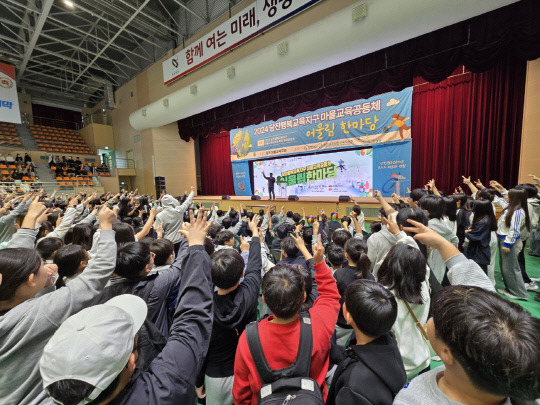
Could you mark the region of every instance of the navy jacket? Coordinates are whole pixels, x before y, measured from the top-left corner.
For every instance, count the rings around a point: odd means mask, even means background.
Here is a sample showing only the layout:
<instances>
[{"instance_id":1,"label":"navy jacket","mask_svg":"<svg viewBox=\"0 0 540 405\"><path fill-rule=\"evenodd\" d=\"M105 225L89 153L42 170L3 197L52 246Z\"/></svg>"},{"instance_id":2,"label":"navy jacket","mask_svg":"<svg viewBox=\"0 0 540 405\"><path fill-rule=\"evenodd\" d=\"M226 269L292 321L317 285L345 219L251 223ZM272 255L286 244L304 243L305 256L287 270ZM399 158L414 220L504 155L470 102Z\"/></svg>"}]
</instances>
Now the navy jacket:
<instances>
[{"instance_id":1,"label":"navy jacket","mask_svg":"<svg viewBox=\"0 0 540 405\"><path fill-rule=\"evenodd\" d=\"M177 306L167 343L160 355L152 362L147 370L137 370L127 387L110 404L148 405L157 404L161 405L194 404L196 400L195 381L209 346L213 316L213 288L210 269L210 259L203 246L189 246L187 256L182 263L182 277L179 289Z\"/></svg>"},{"instance_id":2,"label":"navy jacket","mask_svg":"<svg viewBox=\"0 0 540 405\"><path fill-rule=\"evenodd\" d=\"M394 398L403 387L407 379L402 360L395 338L391 332L379 337L367 345L354 345L349 347L346 352L342 346L342 360L337 368L332 381L326 404L331 405L375 405L392 404Z\"/></svg>"},{"instance_id":3,"label":"navy jacket","mask_svg":"<svg viewBox=\"0 0 540 405\"><path fill-rule=\"evenodd\" d=\"M491 233L489 226L489 220L480 220L480 221L472 225L471 230L464 235L470 241L465 252L465 256L470 259L481 265L489 265L491 257L490 247Z\"/></svg>"}]
</instances>

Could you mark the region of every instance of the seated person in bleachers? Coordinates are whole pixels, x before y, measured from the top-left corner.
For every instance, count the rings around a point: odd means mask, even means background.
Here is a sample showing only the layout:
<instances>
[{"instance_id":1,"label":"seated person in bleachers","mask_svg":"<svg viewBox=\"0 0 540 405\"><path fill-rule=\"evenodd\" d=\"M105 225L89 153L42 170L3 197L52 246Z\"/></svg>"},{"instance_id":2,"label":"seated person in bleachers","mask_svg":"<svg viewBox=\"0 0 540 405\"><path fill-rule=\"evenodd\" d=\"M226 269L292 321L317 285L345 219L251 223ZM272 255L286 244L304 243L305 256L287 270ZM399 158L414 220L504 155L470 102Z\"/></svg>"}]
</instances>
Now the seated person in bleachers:
<instances>
[{"instance_id":1,"label":"seated person in bleachers","mask_svg":"<svg viewBox=\"0 0 540 405\"><path fill-rule=\"evenodd\" d=\"M29 154L27 153L25 153L24 160L24 164L27 165L33 162L32 161L32 160Z\"/></svg>"},{"instance_id":2,"label":"seated person in bleachers","mask_svg":"<svg viewBox=\"0 0 540 405\"><path fill-rule=\"evenodd\" d=\"M55 165L59 165L61 162L61 160L59 156L57 156L59 155L55 156L54 161Z\"/></svg>"},{"instance_id":3,"label":"seated person in bleachers","mask_svg":"<svg viewBox=\"0 0 540 405\"><path fill-rule=\"evenodd\" d=\"M91 175L92 173L92 171L89 165L87 164L89 163L85 163L82 170L83 170L83 174L87 175Z\"/></svg>"},{"instance_id":4,"label":"seated person in bleachers","mask_svg":"<svg viewBox=\"0 0 540 405\"><path fill-rule=\"evenodd\" d=\"M20 154L16 154L15 161L17 164L21 164L23 163L23 159L21 155Z\"/></svg>"},{"instance_id":5,"label":"seated person in bleachers","mask_svg":"<svg viewBox=\"0 0 540 405\"><path fill-rule=\"evenodd\" d=\"M63 170L61 166L59 165L57 165L55 171L55 175L58 176L63 176Z\"/></svg>"},{"instance_id":6,"label":"seated person in bleachers","mask_svg":"<svg viewBox=\"0 0 540 405\"><path fill-rule=\"evenodd\" d=\"M67 162L69 167L73 167L75 163L75 162L72 157L73 156L69 156L67 160Z\"/></svg>"},{"instance_id":7,"label":"seated person in bleachers","mask_svg":"<svg viewBox=\"0 0 540 405\"><path fill-rule=\"evenodd\" d=\"M49 168L55 164L55 159L53 154L51 153L47 156L48 164Z\"/></svg>"},{"instance_id":8,"label":"seated person in bleachers","mask_svg":"<svg viewBox=\"0 0 540 405\"><path fill-rule=\"evenodd\" d=\"M64 166L68 164L68 159L64 156L62 156L62 158L61 162Z\"/></svg>"},{"instance_id":9,"label":"seated person in bleachers","mask_svg":"<svg viewBox=\"0 0 540 405\"><path fill-rule=\"evenodd\" d=\"M291 236L287 236L281 241L281 245L282 259L276 264L300 265L307 269L308 268L306 260L297 247L295 241Z\"/></svg>"},{"instance_id":10,"label":"seated person in bleachers","mask_svg":"<svg viewBox=\"0 0 540 405\"><path fill-rule=\"evenodd\" d=\"M6 157L6 161L8 164L12 163L16 162L15 161L14 157L10 154L9 153Z\"/></svg>"},{"instance_id":11,"label":"seated person in bleachers","mask_svg":"<svg viewBox=\"0 0 540 405\"><path fill-rule=\"evenodd\" d=\"M23 175L20 170L20 169L17 168L12 172L11 176L13 180L22 180L23 176Z\"/></svg>"},{"instance_id":12,"label":"seated person in bleachers","mask_svg":"<svg viewBox=\"0 0 540 405\"><path fill-rule=\"evenodd\" d=\"M76 157L76 159L74 163L75 163L76 167L79 167L79 169L82 165L82 163L79 157Z\"/></svg>"}]
</instances>

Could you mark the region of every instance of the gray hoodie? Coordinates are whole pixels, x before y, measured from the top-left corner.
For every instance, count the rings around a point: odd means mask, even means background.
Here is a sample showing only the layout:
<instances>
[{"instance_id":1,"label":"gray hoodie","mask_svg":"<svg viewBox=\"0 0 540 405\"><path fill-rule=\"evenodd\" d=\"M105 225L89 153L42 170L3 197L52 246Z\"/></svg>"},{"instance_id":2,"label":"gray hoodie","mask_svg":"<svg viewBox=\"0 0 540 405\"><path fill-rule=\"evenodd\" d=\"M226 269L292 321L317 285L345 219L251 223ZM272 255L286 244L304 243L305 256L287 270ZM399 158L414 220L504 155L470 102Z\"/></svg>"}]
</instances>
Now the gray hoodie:
<instances>
[{"instance_id":1,"label":"gray hoodie","mask_svg":"<svg viewBox=\"0 0 540 405\"><path fill-rule=\"evenodd\" d=\"M9 242L15 232L15 223L18 216L26 213L28 208L32 201L33 200L29 200L19 203L11 212L4 216L0 217L0 243L5 242Z\"/></svg>"},{"instance_id":2,"label":"gray hoodie","mask_svg":"<svg viewBox=\"0 0 540 405\"><path fill-rule=\"evenodd\" d=\"M438 250L432 250L429 254L428 259L428 263L434 275L439 282L442 282L445 274L446 268L446 263L442 258ZM436 232L457 247L459 241L456 235L452 231L445 223L442 219L430 219L428 222L428 227Z\"/></svg>"},{"instance_id":3,"label":"gray hoodie","mask_svg":"<svg viewBox=\"0 0 540 405\"><path fill-rule=\"evenodd\" d=\"M88 306L104 287L114 268L117 250L114 230L98 230L97 244L99 248L96 257L90 261L84 272L65 287L37 298L30 299L16 306L0 317L0 404L5 405L50 403L43 389L39 368L39 362L45 345L64 320ZM14 236L8 248L19 247L32 248L36 234L34 230L20 229Z\"/></svg>"},{"instance_id":4,"label":"gray hoodie","mask_svg":"<svg viewBox=\"0 0 540 405\"><path fill-rule=\"evenodd\" d=\"M163 238L169 240L174 244L178 243L182 239L182 235L178 233L182 226L184 214L191 204L194 197L194 192L191 192L186 199L184 203L181 206L175 197L167 194L162 197L161 202L163 209L156 217L155 224L156 226L162 223L163 229Z\"/></svg>"}]
</instances>

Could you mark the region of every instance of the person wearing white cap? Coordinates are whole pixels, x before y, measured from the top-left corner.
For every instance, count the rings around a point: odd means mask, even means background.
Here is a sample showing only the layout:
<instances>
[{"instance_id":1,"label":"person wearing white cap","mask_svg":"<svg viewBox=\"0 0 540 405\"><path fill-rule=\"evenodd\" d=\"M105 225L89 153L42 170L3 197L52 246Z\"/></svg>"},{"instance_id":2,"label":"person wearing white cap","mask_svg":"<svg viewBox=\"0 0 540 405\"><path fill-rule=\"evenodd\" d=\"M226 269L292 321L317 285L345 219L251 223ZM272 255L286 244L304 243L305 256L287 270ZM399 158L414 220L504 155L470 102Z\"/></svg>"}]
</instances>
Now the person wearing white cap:
<instances>
[{"instance_id":1,"label":"person wearing white cap","mask_svg":"<svg viewBox=\"0 0 540 405\"><path fill-rule=\"evenodd\" d=\"M96 239L98 253L94 259L90 260L85 271L65 288L37 297L37 294L50 284L53 274L42 263L40 256L33 248L36 235L35 225L38 219L46 210L45 204L38 202L39 196L30 206L21 228L14 236L7 248L0 251L0 272L2 276L0 291L0 404L39 404L46 400L46 395L43 390L38 365L43 349L48 341L64 320L88 306L104 287L113 270L116 256L116 245L112 228L116 215L109 208L103 208L99 214L100 224Z\"/></svg>"},{"instance_id":2,"label":"person wearing white cap","mask_svg":"<svg viewBox=\"0 0 540 405\"><path fill-rule=\"evenodd\" d=\"M196 221L191 211L191 227L187 236L189 247L187 256L182 264L182 277L178 294L178 302L168 340L160 355L151 362L147 370L138 370L135 365L138 354L136 333L146 316L146 310L141 309L141 298L128 298L124 295L111 299L104 304L84 311L68 319L59 329L45 348L40 363L44 389L57 404L127 404L131 405L166 404L195 404L196 396L194 387L196 375L201 366L209 345L213 316L213 288L210 271L210 259L203 246L210 223L206 224L206 216L201 210Z\"/></svg>"}]
</instances>

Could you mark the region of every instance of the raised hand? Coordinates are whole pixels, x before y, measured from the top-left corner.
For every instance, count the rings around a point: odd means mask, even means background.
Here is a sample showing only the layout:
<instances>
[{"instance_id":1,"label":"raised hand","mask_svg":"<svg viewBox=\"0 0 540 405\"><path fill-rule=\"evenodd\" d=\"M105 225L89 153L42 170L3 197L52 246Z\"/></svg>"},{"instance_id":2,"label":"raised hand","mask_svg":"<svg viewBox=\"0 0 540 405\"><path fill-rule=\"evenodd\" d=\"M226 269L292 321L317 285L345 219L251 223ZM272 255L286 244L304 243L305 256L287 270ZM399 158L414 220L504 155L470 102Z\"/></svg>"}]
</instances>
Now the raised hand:
<instances>
[{"instance_id":1,"label":"raised hand","mask_svg":"<svg viewBox=\"0 0 540 405\"><path fill-rule=\"evenodd\" d=\"M99 224L99 229L103 229L103 230L107 229L110 230L112 229L112 225L115 221L117 217L116 212L115 212L105 205L100 211L98 217L100 225Z\"/></svg>"},{"instance_id":2,"label":"raised hand","mask_svg":"<svg viewBox=\"0 0 540 405\"><path fill-rule=\"evenodd\" d=\"M468 185L471 183L471 179L470 175L469 177L462 176L463 182L464 184Z\"/></svg>"},{"instance_id":3,"label":"raised hand","mask_svg":"<svg viewBox=\"0 0 540 405\"><path fill-rule=\"evenodd\" d=\"M318 244L314 246L313 247L313 256L315 264L323 263L324 259L324 255L325 251L324 246L323 246L321 241L319 240Z\"/></svg>"},{"instance_id":4,"label":"raised hand","mask_svg":"<svg viewBox=\"0 0 540 405\"><path fill-rule=\"evenodd\" d=\"M245 237L243 236L241 236L241 241L240 248L241 252L248 251L249 251L250 246Z\"/></svg>"},{"instance_id":5,"label":"raised hand","mask_svg":"<svg viewBox=\"0 0 540 405\"><path fill-rule=\"evenodd\" d=\"M197 218L195 220L194 214L192 210L190 210L190 222L191 226L187 237L189 246L202 245L204 244L209 227L212 225L213 221L207 222L207 214L203 209L198 212Z\"/></svg>"},{"instance_id":6,"label":"raised hand","mask_svg":"<svg viewBox=\"0 0 540 405\"><path fill-rule=\"evenodd\" d=\"M395 221L391 215L390 219L381 216L381 220L382 224L386 226L389 232L393 234L393 235L397 235L400 231L400 229L398 225Z\"/></svg>"},{"instance_id":7,"label":"raised hand","mask_svg":"<svg viewBox=\"0 0 540 405\"><path fill-rule=\"evenodd\" d=\"M258 237L259 235L258 229L258 225L260 221L260 216L257 214L255 214L251 220L249 218L248 221L248 226L251 232L253 237Z\"/></svg>"}]
</instances>

